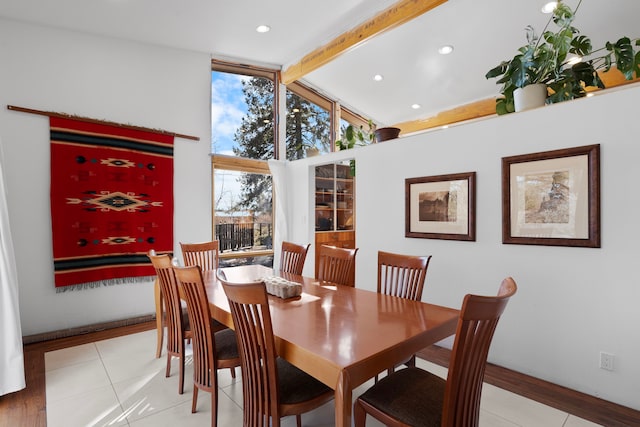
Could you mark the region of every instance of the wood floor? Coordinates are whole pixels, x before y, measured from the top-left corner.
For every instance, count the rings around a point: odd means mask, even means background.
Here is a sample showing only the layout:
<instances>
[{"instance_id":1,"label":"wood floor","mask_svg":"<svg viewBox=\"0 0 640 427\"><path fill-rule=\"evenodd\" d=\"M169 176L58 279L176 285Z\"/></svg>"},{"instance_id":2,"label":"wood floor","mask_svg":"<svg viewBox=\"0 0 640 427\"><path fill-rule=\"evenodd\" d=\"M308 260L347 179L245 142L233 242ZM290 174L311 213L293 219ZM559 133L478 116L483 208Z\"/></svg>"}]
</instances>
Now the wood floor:
<instances>
[{"instance_id":1,"label":"wood floor","mask_svg":"<svg viewBox=\"0 0 640 427\"><path fill-rule=\"evenodd\" d=\"M608 427L621 427L640 426L640 412L623 406L588 395L504 368L491 364L487 364L484 381L490 384L590 421ZM450 350L435 346L431 346L419 353L420 357L431 362L447 367L450 357Z\"/></svg>"},{"instance_id":2,"label":"wood floor","mask_svg":"<svg viewBox=\"0 0 640 427\"><path fill-rule=\"evenodd\" d=\"M24 350L27 389L0 397L0 427L28 426L33 427L46 427L45 375L44 353L50 351L143 331L155 328L155 321L142 323L69 337L25 345ZM640 412L609 402L493 365L488 364L485 376L486 382L607 427L640 426ZM418 355L424 359L443 366L447 366L450 354L449 350L432 345Z\"/></svg>"}]
</instances>

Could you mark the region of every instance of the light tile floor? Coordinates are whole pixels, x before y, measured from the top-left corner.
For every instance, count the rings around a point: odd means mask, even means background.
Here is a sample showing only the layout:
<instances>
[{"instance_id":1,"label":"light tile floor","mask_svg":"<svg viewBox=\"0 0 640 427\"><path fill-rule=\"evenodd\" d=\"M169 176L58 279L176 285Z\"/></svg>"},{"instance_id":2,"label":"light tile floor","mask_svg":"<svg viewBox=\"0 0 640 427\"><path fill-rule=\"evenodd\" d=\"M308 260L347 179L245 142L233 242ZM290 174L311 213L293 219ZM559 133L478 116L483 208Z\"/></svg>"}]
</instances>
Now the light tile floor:
<instances>
[{"instance_id":1,"label":"light tile floor","mask_svg":"<svg viewBox=\"0 0 640 427\"><path fill-rule=\"evenodd\" d=\"M178 395L178 370L177 357L173 362L170 377L165 379L166 355L159 359L155 358L155 330L144 332L45 353L47 418L47 427L122 426L141 427L178 425L183 427L210 426L210 393L199 392L196 414L190 413L193 387L191 358L187 357L184 394ZM480 426L485 427L595 427L593 423L493 386L485 384L483 389ZM233 380L228 369L219 372L220 391L218 425L222 427L242 426L242 390L240 370L237 368L237 378ZM328 427L334 425L334 407L332 402L302 416L304 426ZM442 376L446 376L446 369L418 359L419 366ZM282 423L283 427L295 426L295 417L285 417ZM368 383L355 390L354 398L372 384ZM379 427L381 423L369 418L366 426Z\"/></svg>"}]
</instances>

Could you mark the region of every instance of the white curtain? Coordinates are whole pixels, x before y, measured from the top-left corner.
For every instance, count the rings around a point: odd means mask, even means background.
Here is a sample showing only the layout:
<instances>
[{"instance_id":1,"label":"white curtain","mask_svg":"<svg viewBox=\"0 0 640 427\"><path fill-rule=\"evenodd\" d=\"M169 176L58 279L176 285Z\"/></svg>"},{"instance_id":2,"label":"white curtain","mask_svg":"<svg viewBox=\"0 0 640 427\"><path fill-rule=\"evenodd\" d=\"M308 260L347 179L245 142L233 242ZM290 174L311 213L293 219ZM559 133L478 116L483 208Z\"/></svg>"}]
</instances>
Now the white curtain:
<instances>
[{"instance_id":1,"label":"white curtain","mask_svg":"<svg viewBox=\"0 0 640 427\"><path fill-rule=\"evenodd\" d=\"M0 140L0 396L20 390L25 388L24 365L22 340L18 299L18 286L15 260L9 224L6 189L3 167L2 145Z\"/></svg>"},{"instance_id":2,"label":"white curtain","mask_svg":"<svg viewBox=\"0 0 640 427\"><path fill-rule=\"evenodd\" d=\"M270 159L268 163L272 176L275 198L275 216L276 214L274 240L273 244L274 252L274 267L279 266L280 259L280 249L283 241L287 239L288 234L287 223L288 225L286 210L287 202L286 197L287 193L286 188L286 161Z\"/></svg>"}]
</instances>

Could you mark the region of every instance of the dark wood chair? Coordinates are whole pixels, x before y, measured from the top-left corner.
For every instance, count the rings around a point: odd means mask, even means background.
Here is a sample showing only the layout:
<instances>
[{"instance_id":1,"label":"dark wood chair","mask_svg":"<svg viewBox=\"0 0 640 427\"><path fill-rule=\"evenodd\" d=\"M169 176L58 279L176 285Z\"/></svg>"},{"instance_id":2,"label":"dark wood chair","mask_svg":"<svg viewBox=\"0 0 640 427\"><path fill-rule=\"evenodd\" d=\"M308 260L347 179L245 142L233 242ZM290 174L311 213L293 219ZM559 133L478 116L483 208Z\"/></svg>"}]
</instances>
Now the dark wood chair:
<instances>
[{"instance_id":1,"label":"dark wood chair","mask_svg":"<svg viewBox=\"0 0 640 427\"><path fill-rule=\"evenodd\" d=\"M189 320L187 315L183 312L176 280L171 259L169 255L155 255L155 252L150 252L148 255L155 269L166 314L165 322L167 331L167 340L166 344L167 354L167 363L165 375L169 378L171 367L171 359L176 356L179 360L179 384L178 388L179 394L183 394L184 384L185 346L185 340L190 340L192 336L189 326Z\"/></svg>"},{"instance_id":2,"label":"dark wood chair","mask_svg":"<svg viewBox=\"0 0 640 427\"><path fill-rule=\"evenodd\" d=\"M217 269L219 265L219 243L216 239L215 241L196 243L180 243L183 256L183 261L185 266L200 266L203 271L208 271Z\"/></svg>"},{"instance_id":3,"label":"dark wood chair","mask_svg":"<svg viewBox=\"0 0 640 427\"><path fill-rule=\"evenodd\" d=\"M369 414L387 426L456 427L477 427L479 422L480 402L484 374L488 352L496 326L511 296L516 293L517 287L513 279L507 278L502 282L497 297L488 296L466 295L461 308L447 379L443 379L417 367L411 367L399 370L382 379L357 398L354 404L354 426L365 427L366 415Z\"/></svg>"},{"instance_id":4,"label":"dark wood chair","mask_svg":"<svg viewBox=\"0 0 640 427\"><path fill-rule=\"evenodd\" d=\"M284 272L298 275L302 275L303 269L307 254L310 245L301 245L290 242L283 241L280 262L280 270Z\"/></svg>"},{"instance_id":5,"label":"dark wood chair","mask_svg":"<svg viewBox=\"0 0 640 427\"><path fill-rule=\"evenodd\" d=\"M340 248L332 246L322 245L318 246L319 255L318 260L319 264L318 268L317 279L351 287L355 286L355 259L358 249Z\"/></svg>"},{"instance_id":6,"label":"dark wood chair","mask_svg":"<svg viewBox=\"0 0 640 427\"><path fill-rule=\"evenodd\" d=\"M191 266L189 267L174 267L177 281L187 302L187 308L190 320L193 339L193 355L194 387L192 401L192 413L196 413L198 390L203 390L211 393L211 402L212 414L211 423L213 427L217 426L218 392L217 370L227 368L231 369L231 375L235 378L235 367L240 366L240 359L237 345L236 334L228 328L215 333L209 308L209 304L200 266Z\"/></svg>"},{"instance_id":7,"label":"dark wood chair","mask_svg":"<svg viewBox=\"0 0 640 427\"><path fill-rule=\"evenodd\" d=\"M297 426L301 427L301 414L314 409L332 400L334 396L334 391L319 381L277 356L265 283L231 284L219 276L221 282L228 298L238 339L242 362L243 408L243 425L249 427L271 426L280 427L280 418L289 415L296 415Z\"/></svg>"},{"instance_id":8,"label":"dark wood chair","mask_svg":"<svg viewBox=\"0 0 640 427\"><path fill-rule=\"evenodd\" d=\"M219 241L215 240L215 241L196 243L180 243L183 256L184 266L200 266L202 271L212 271L218 268L219 264ZM228 328L226 326L214 319L212 325L215 332Z\"/></svg>"},{"instance_id":9,"label":"dark wood chair","mask_svg":"<svg viewBox=\"0 0 640 427\"><path fill-rule=\"evenodd\" d=\"M377 292L418 301L422 299L424 285L431 256L414 256L378 251L378 269ZM402 363L407 366L415 366L415 356ZM389 368L388 373L392 372L394 368Z\"/></svg>"},{"instance_id":10,"label":"dark wood chair","mask_svg":"<svg viewBox=\"0 0 640 427\"><path fill-rule=\"evenodd\" d=\"M430 262L431 256L414 256L378 251L378 271L377 292L409 299L419 301L421 300L428 267Z\"/></svg>"},{"instance_id":11,"label":"dark wood chair","mask_svg":"<svg viewBox=\"0 0 640 427\"><path fill-rule=\"evenodd\" d=\"M162 353L164 335L166 324L164 317L164 303L160 286L159 278L156 276L154 283L154 297L156 320L156 333L157 339L156 354L155 358L160 358ZM154 249L151 249L148 253L148 255L154 256L158 255Z\"/></svg>"}]
</instances>

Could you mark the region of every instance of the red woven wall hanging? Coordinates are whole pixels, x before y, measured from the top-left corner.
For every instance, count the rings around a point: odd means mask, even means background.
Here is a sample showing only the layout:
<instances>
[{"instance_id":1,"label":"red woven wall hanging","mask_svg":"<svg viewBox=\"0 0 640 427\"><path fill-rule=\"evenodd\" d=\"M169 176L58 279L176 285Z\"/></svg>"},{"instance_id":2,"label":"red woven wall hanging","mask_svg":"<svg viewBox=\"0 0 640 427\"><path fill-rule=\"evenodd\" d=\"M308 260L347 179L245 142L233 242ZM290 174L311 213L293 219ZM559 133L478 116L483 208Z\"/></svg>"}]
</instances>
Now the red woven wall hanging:
<instances>
[{"instance_id":1,"label":"red woven wall hanging","mask_svg":"<svg viewBox=\"0 0 640 427\"><path fill-rule=\"evenodd\" d=\"M92 287L111 284L151 280L155 273L146 255L151 248L160 253L173 251L173 136L139 130L56 117L50 117L51 137L51 212L55 285L58 290L65 290L71 287Z\"/></svg>"}]
</instances>

